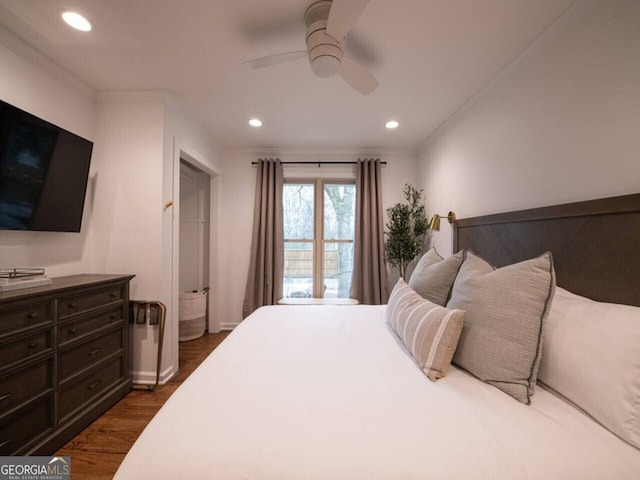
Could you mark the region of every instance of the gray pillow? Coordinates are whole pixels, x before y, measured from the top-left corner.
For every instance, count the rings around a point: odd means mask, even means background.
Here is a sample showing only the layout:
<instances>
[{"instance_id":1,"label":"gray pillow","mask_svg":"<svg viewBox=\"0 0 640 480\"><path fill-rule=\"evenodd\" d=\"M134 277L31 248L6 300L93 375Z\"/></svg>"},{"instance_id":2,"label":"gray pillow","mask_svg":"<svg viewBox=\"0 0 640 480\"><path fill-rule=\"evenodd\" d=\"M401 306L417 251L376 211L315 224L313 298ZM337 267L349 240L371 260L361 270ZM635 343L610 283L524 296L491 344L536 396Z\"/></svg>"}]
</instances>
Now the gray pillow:
<instances>
[{"instance_id":1,"label":"gray pillow","mask_svg":"<svg viewBox=\"0 0 640 480\"><path fill-rule=\"evenodd\" d=\"M440 306L445 306L449 297L455 279L464 257L464 252L462 251L445 259L438 254L434 247L432 248L422 256L411 276L408 285L424 298Z\"/></svg>"},{"instance_id":2,"label":"gray pillow","mask_svg":"<svg viewBox=\"0 0 640 480\"><path fill-rule=\"evenodd\" d=\"M548 313L555 288L555 276L551 253L548 252L537 258L496 269L471 251L467 251L464 261L456 278L447 308L465 310L465 322L453 362L488 383L495 386L523 403L530 404L536 381L542 346L541 326Z\"/></svg>"}]
</instances>

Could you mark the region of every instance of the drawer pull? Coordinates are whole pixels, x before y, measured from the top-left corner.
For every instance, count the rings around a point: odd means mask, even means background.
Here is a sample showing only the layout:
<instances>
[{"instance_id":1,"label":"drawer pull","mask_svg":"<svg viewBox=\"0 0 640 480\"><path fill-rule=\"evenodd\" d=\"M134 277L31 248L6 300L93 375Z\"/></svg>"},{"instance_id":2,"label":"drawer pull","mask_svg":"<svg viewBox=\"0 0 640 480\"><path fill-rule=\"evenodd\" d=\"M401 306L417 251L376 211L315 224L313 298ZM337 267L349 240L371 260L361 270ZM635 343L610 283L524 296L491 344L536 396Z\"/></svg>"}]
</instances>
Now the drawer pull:
<instances>
[{"instance_id":1,"label":"drawer pull","mask_svg":"<svg viewBox=\"0 0 640 480\"><path fill-rule=\"evenodd\" d=\"M116 313L112 313L111 315L111 319L116 319L118 318L118 314Z\"/></svg>"},{"instance_id":2,"label":"drawer pull","mask_svg":"<svg viewBox=\"0 0 640 480\"><path fill-rule=\"evenodd\" d=\"M89 391L94 389L95 388L100 384L101 380L102 379L99 379L94 382L86 387Z\"/></svg>"},{"instance_id":3,"label":"drawer pull","mask_svg":"<svg viewBox=\"0 0 640 480\"><path fill-rule=\"evenodd\" d=\"M77 332L77 328L76 327L72 327L68 329L68 333L73 334L75 334Z\"/></svg>"},{"instance_id":4,"label":"drawer pull","mask_svg":"<svg viewBox=\"0 0 640 480\"><path fill-rule=\"evenodd\" d=\"M77 302L73 301L74 302L69 302L68 304L68 308L73 309L77 307Z\"/></svg>"},{"instance_id":5,"label":"drawer pull","mask_svg":"<svg viewBox=\"0 0 640 480\"><path fill-rule=\"evenodd\" d=\"M103 349L101 348L97 348L92 351L87 353L87 356L93 356L100 352Z\"/></svg>"},{"instance_id":6,"label":"drawer pull","mask_svg":"<svg viewBox=\"0 0 640 480\"><path fill-rule=\"evenodd\" d=\"M28 344L29 348L36 348L38 345L38 341L34 341Z\"/></svg>"},{"instance_id":7,"label":"drawer pull","mask_svg":"<svg viewBox=\"0 0 640 480\"><path fill-rule=\"evenodd\" d=\"M112 292L109 294L110 298L116 298L118 297L118 293L116 292Z\"/></svg>"},{"instance_id":8,"label":"drawer pull","mask_svg":"<svg viewBox=\"0 0 640 480\"><path fill-rule=\"evenodd\" d=\"M9 399L11 397L11 393L9 392L10 393L6 393L0 396L0 402Z\"/></svg>"},{"instance_id":9,"label":"drawer pull","mask_svg":"<svg viewBox=\"0 0 640 480\"><path fill-rule=\"evenodd\" d=\"M27 314L27 318L32 320L37 318L37 312L34 311Z\"/></svg>"},{"instance_id":10,"label":"drawer pull","mask_svg":"<svg viewBox=\"0 0 640 480\"><path fill-rule=\"evenodd\" d=\"M10 439L7 439L3 441L0 444L0 448L4 447L10 443Z\"/></svg>"}]
</instances>

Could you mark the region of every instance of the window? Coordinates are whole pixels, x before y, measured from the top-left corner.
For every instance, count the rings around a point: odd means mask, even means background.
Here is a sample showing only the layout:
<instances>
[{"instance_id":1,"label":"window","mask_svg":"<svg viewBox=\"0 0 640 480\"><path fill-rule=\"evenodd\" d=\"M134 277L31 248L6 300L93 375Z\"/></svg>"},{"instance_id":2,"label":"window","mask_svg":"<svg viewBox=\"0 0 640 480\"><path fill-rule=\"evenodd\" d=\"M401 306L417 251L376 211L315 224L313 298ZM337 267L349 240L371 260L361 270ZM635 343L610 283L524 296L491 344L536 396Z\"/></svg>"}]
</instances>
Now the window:
<instances>
[{"instance_id":1,"label":"window","mask_svg":"<svg viewBox=\"0 0 640 480\"><path fill-rule=\"evenodd\" d=\"M349 298L353 265L353 254L355 207L355 183L347 181L343 182L334 180L305 180L286 182L283 189L284 257L285 255L283 294L284 298Z\"/></svg>"}]
</instances>

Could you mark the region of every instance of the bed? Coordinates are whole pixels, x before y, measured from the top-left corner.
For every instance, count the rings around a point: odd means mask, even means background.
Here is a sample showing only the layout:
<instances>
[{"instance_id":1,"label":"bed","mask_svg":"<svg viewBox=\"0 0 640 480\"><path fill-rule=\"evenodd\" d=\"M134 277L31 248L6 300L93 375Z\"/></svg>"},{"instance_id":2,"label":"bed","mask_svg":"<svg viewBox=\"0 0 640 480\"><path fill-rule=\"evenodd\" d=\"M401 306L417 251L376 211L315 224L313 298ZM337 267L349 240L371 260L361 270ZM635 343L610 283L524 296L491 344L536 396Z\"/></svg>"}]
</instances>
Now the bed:
<instances>
[{"instance_id":1,"label":"bed","mask_svg":"<svg viewBox=\"0 0 640 480\"><path fill-rule=\"evenodd\" d=\"M387 306L277 306L261 308L245 320L177 390L143 432L118 469L116 479L207 478L238 479L640 479L639 415L640 367L637 362L640 285L640 194L457 221L454 249L471 249L501 267L551 250L558 282L566 302L582 302L582 296L624 305L593 304L599 314L613 308L630 327L631 333L620 337L616 352L600 351L588 356L629 363L607 374L584 404L578 395L575 403L539 381L528 406L452 363L444 377L430 381L388 321ZM546 359L543 345L540 369L553 385L555 358ZM566 332L550 338L549 354L569 350L552 343L567 340ZM601 326L599 321L580 327L580 332ZM634 358L618 358L621 348ZM604 367L596 365L585 376Z\"/></svg>"}]
</instances>

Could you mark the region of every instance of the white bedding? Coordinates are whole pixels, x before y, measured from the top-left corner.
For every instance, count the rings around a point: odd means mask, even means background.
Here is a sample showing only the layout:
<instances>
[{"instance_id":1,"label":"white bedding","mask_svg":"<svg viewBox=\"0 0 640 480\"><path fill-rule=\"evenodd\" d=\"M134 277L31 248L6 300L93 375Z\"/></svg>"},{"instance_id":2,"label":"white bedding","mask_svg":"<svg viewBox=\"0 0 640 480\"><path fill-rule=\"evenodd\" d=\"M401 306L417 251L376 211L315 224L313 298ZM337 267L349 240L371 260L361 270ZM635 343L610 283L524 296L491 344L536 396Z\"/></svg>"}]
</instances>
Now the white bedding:
<instances>
[{"instance_id":1,"label":"white bedding","mask_svg":"<svg viewBox=\"0 0 640 480\"><path fill-rule=\"evenodd\" d=\"M640 451L629 445L562 400L538 386L529 407L502 392L452 367L444 378L432 383L414 362L385 322L385 306L279 306L262 308L246 319L176 391L138 439L116 474L116 479L369 479L533 479L619 480L640 478Z\"/></svg>"}]
</instances>

